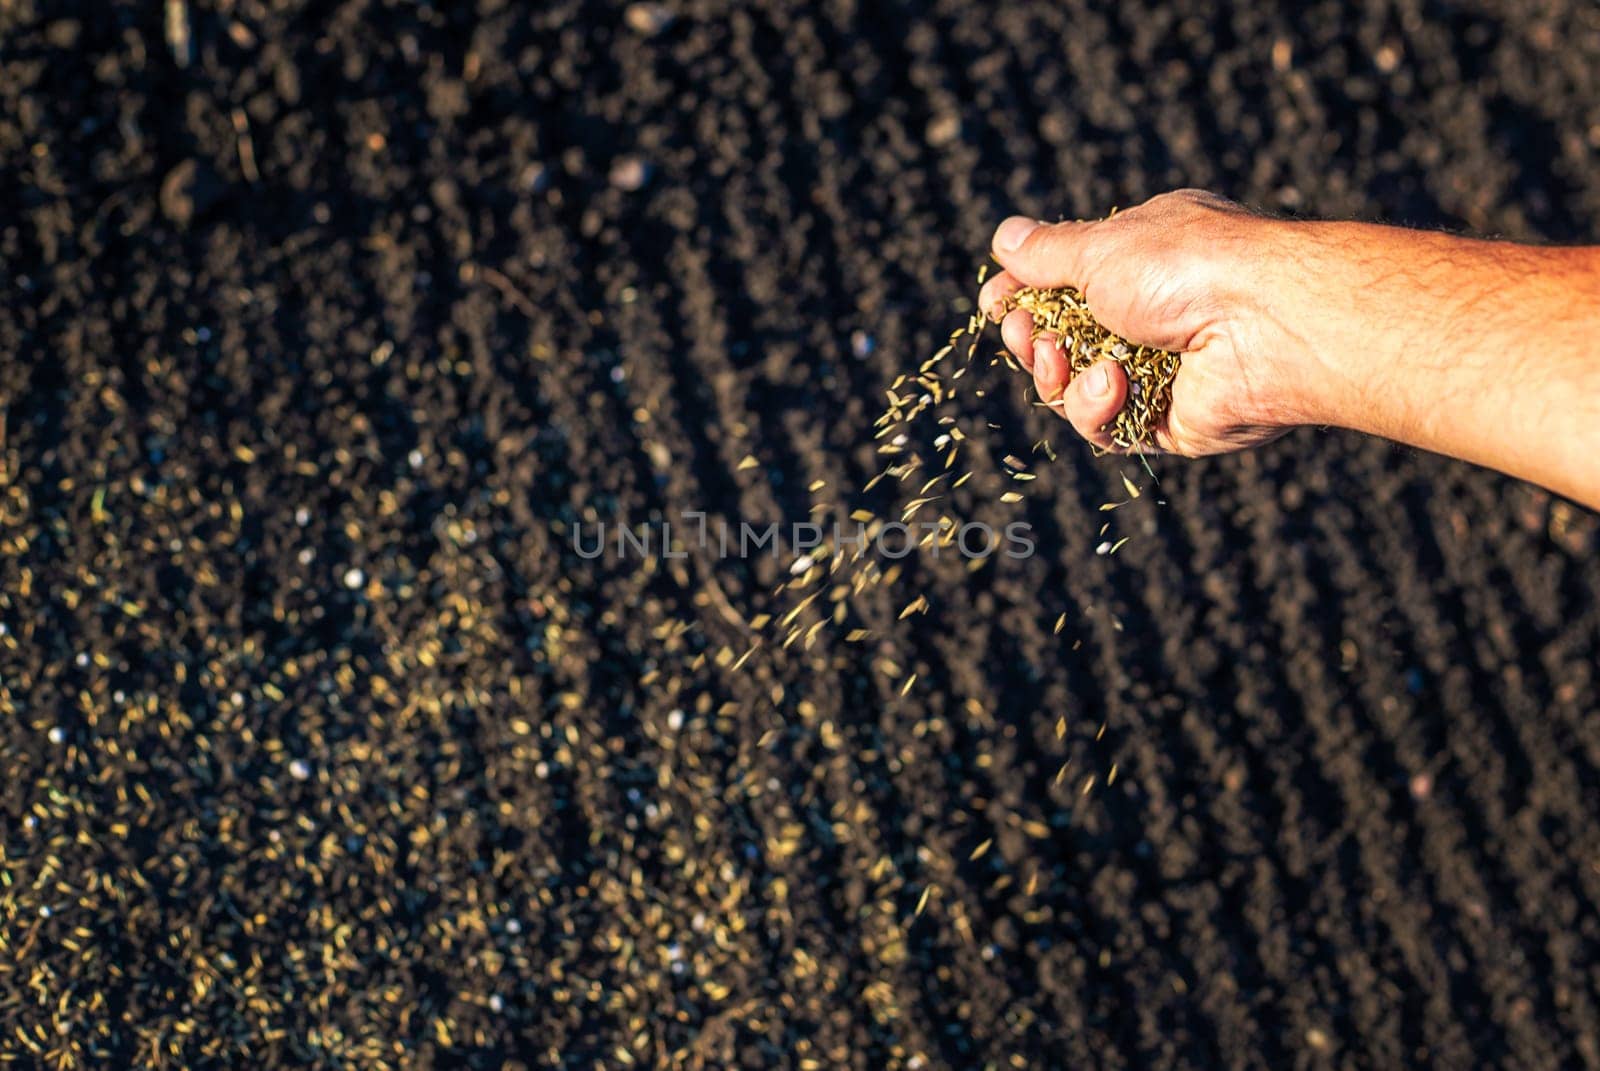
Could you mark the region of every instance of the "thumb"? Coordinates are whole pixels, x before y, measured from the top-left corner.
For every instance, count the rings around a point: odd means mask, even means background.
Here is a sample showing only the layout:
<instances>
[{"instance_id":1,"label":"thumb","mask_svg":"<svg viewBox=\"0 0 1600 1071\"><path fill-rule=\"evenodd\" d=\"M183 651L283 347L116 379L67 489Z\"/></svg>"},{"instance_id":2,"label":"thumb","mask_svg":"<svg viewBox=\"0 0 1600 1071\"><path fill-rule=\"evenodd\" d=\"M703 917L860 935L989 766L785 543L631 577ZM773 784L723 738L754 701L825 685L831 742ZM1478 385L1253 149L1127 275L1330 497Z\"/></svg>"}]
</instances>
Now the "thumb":
<instances>
[{"instance_id":1,"label":"thumb","mask_svg":"<svg viewBox=\"0 0 1600 1071\"><path fill-rule=\"evenodd\" d=\"M1092 221L1073 221L1048 224L1021 215L1006 219L997 229L992 240L993 255L1010 274L1025 285L1039 287L1072 286L1082 291L1087 281L1086 251L1090 234L1097 224Z\"/></svg>"}]
</instances>

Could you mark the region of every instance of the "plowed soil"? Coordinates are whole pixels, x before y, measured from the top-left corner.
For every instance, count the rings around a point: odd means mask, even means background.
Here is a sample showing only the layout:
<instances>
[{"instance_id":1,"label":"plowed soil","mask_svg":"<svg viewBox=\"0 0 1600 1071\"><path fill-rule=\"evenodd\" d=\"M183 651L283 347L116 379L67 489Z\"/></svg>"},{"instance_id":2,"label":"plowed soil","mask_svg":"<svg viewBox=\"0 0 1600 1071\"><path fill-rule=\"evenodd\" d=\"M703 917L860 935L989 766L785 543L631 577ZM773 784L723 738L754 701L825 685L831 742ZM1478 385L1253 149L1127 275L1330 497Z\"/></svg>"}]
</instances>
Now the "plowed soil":
<instances>
[{"instance_id":1,"label":"plowed soil","mask_svg":"<svg viewBox=\"0 0 1600 1071\"><path fill-rule=\"evenodd\" d=\"M0 9L0 1052L23 1066L631 1067L1593 1067L1600 1063L1600 632L1597 518L1523 485L1378 442L1310 428L1258 453L1197 463L1156 460L1160 487L1114 515L1119 552L1096 555L1104 504L1139 467L1076 447L997 369L982 371L965 515L1032 522L1039 553L983 567L919 556L849 606L870 640L763 648L734 671L755 614L785 612L786 560L576 554L579 522L803 521L815 500L852 496L878 469L871 429L887 387L965 321L991 227L1009 212L1089 217L1178 185L1206 186L1272 210L1373 218L1546 240L1592 239L1600 216L1600 10L1585 2L1129 3L536 3L8 3ZM1012 507L999 460L1050 434L1060 456Z\"/></svg>"}]
</instances>

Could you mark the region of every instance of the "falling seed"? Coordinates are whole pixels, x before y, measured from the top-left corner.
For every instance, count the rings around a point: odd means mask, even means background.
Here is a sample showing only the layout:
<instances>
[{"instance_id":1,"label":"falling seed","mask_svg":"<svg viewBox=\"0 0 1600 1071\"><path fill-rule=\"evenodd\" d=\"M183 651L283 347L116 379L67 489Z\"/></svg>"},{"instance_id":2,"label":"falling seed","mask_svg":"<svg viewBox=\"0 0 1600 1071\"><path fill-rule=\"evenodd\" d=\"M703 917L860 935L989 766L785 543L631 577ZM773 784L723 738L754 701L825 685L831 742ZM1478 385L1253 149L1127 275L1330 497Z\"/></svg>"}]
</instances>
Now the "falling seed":
<instances>
[{"instance_id":1,"label":"falling seed","mask_svg":"<svg viewBox=\"0 0 1600 1071\"><path fill-rule=\"evenodd\" d=\"M1139 498L1141 493L1138 487L1131 482L1126 475L1122 475L1122 481L1131 499L1135 499Z\"/></svg>"},{"instance_id":2,"label":"falling seed","mask_svg":"<svg viewBox=\"0 0 1600 1071\"><path fill-rule=\"evenodd\" d=\"M909 693L917 678L917 674L914 672L908 676L908 677L900 689L899 694L903 697Z\"/></svg>"},{"instance_id":3,"label":"falling seed","mask_svg":"<svg viewBox=\"0 0 1600 1071\"><path fill-rule=\"evenodd\" d=\"M1014 503L1022 501L1024 496L1016 492L1005 492L1000 497L1001 501L1007 503Z\"/></svg>"},{"instance_id":4,"label":"falling seed","mask_svg":"<svg viewBox=\"0 0 1600 1071\"><path fill-rule=\"evenodd\" d=\"M989 850L993 843L993 839L989 838L981 842L972 852L967 859L970 861L976 861L986 854Z\"/></svg>"},{"instance_id":5,"label":"falling seed","mask_svg":"<svg viewBox=\"0 0 1600 1071\"><path fill-rule=\"evenodd\" d=\"M1058 635L1062 632L1067 619L1067 614L1063 613L1058 617L1053 630L1054 634Z\"/></svg>"},{"instance_id":6,"label":"falling seed","mask_svg":"<svg viewBox=\"0 0 1600 1071\"><path fill-rule=\"evenodd\" d=\"M930 899L934 886L930 885L924 888L919 898L914 912L915 916L920 917L923 913Z\"/></svg>"},{"instance_id":7,"label":"falling seed","mask_svg":"<svg viewBox=\"0 0 1600 1071\"><path fill-rule=\"evenodd\" d=\"M759 464L758 460L752 455L747 454L738 464L736 471L742 471L757 467Z\"/></svg>"},{"instance_id":8,"label":"falling seed","mask_svg":"<svg viewBox=\"0 0 1600 1071\"><path fill-rule=\"evenodd\" d=\"M906 606L899 615L898 620L903 620L915 613L926 613L929 606L928 600L925 595L920 595Z\"/></svg>"}]
</instances>

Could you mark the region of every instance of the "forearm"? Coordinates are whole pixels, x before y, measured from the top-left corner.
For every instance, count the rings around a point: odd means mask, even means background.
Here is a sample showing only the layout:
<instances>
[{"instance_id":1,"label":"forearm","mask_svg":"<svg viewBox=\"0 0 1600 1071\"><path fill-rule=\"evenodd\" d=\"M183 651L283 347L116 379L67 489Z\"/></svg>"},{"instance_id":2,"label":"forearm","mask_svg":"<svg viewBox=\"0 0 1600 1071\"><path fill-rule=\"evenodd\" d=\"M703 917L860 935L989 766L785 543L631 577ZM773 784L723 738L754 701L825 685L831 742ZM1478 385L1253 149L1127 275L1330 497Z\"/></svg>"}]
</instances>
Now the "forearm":
<instances>
[{"instance_id":1,"label":"forearm","mask_svg":"<svg viewBox=\"0 0 1600 1071\"><path fill-rule=\"evenodd\" d=\"M1350 427L1505 471L1600 509L1600 248L1544 248L1362 224L1285 223L1284 238L1290 252L1272 270L1277 277L1262 292L1276 296L1261 310L1292 345L1302 348L1308 372L1301 398L1308 421Z\"/></svg>"}]
</instances>

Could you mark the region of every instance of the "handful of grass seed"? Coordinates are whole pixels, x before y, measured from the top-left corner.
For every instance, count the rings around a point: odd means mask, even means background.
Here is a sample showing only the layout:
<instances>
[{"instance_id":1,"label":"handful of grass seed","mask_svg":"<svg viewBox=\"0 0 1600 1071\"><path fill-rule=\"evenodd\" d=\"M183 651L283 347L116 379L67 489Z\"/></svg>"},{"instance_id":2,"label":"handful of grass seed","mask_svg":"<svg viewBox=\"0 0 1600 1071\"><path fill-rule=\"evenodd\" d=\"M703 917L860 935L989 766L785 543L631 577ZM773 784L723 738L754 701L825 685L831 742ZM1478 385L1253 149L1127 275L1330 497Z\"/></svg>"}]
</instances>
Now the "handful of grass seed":
<instances>
[{"instance_id":1,"label":"handful of grass seed","mask_svg":"<svg viewBox=\"0 0 1600 1071\"><path fill-rule=\"evenodd\" d=\"M1106 426L1114 443L1123 449L1142 450L1154 446L1154 432L1170 408L1172 384L1180 367L1180 355L1176 352L1138 345L1109 331L1095 320L1078 291L1070 287L1054 288L1022 287L1005 300L1005 310L1026 309L1033 316L1033 338L1046 334L1057 336L1067 359L1070 373L1073 378L1102 358L1113 360L1125 370L1129 381L1128 397L1115 419Z\"/></svg>"}]
</instances>

